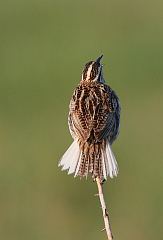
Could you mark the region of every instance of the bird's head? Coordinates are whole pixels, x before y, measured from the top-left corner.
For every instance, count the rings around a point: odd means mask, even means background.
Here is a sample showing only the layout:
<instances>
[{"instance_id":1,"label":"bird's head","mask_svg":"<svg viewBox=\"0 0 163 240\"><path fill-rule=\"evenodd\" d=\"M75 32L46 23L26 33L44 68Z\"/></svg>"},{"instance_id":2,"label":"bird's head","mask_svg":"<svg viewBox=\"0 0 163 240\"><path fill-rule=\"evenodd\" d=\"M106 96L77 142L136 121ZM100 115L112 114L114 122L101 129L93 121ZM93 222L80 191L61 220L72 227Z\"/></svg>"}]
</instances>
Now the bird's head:
<instances>
[{"instance_id":1,"label":"bird's head","mask_svg":"<svg viewBox=\"0 0 163 240\"><path fill-rule=\"evenodd\" d=\"M81 81L93 82L97 81L96 82L104 83L103 75L102 73L102 69L103 65L100 62L101 58L102 60L103 55L101 55L101 56L96 59L98 60L93 61L89 61L85 66L82 73L82 79Z\"/></svg>"}]
</instances>

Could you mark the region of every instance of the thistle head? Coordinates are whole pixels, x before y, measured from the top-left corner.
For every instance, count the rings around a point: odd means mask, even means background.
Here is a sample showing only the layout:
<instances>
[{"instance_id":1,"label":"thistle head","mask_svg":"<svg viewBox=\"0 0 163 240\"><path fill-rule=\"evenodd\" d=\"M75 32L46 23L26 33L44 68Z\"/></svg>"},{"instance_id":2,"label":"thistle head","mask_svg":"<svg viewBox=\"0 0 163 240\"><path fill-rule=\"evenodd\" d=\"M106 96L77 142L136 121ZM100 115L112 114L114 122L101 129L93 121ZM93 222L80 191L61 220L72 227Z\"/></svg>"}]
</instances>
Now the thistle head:
<instances>
[{"instance_id":1,"label":"thistle head","mask_svg":"<svg viewBox=\"0 0 163 240\"><path fill-rule=\"evenodd\" d=\"M100 62L101 58L102 60L103 55L101 55L101 56L97 58L98 59L94 61L90 61L87 63L86 64L83 70L82 77L82 81L93 82L98 81L96 82L104 83L104 81L102 71L102 67L103 67L101 63Z\"/></svg>"}]
</instances>

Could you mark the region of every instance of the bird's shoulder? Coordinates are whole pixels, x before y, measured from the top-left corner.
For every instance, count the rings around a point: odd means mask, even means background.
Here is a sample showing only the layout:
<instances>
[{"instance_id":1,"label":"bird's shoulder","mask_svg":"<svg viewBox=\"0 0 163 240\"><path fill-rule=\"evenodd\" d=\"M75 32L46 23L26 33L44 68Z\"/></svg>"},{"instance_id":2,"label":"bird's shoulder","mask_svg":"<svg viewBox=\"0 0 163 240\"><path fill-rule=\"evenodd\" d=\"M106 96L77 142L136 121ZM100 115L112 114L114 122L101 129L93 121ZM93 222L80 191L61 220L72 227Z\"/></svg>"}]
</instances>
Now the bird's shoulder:
<instances>
[{"instance_id":1,"label":"bird's shoulder","mask_svg":"<svg viewBox=\"0 0 163 240\"><path fill-rule=\"evenodd\" d=\"M84 83L80 84L76 87L74 91L71 99L70 104L71 107L75 107L76 110L79 109L79 105L82 104L84 104L86 101L91 100L93 101L95 106L101 104L104 108L104 106L107 107L107 111L112 112L113 112L116 107L118 103L118 98L116 94L111 88L111 87L106 84L96 83L98 82L94 82L90 84L88 83Z\"/></svg>"}]
</instances>

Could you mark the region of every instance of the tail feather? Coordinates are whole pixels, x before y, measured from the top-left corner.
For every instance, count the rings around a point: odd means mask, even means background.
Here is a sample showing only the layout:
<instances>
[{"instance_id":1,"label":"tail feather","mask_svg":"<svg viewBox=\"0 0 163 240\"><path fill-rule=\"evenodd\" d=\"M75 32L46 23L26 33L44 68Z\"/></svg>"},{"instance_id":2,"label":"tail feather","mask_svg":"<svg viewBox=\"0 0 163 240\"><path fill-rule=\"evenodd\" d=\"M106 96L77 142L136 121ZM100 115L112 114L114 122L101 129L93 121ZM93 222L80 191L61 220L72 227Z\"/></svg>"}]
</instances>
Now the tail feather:
<instances>
[{"instance_id":1,"label":"tail feather","mask_svg":"<svg viewBox=\"0 0 163 240\"><path fill-rule=\"evenodd\" d=\"M62 166L62 170L68 170L68 174L70 174L74 173L74 176L81 176L81 177L85 176L87 177L90 172L94 178L98 176L99 176L101 180L105 179L106 180L108 176L112 178L118 174L118 165L108 140L104 140L102 143L94 143L90 144L86 143L84 145L80 146L77 140L74 140L74 141L68 149L63 156L60 161L59 166Z\"/></svg>"},{"instance_id":2,"label":"tail feather","mask_svg":"<svg viewBox=\"0 0 163 240\"><path fill-rule=\"evenodd\" d=\"M107 168L105 155L102 149L101 151L102 161L103 171L103 175L104 179L107 179L108 172Z\"/></svg>"},{"instance_id":3,"label":"tail feather","mask_svg":"<svg viewBox=\"0 0 163 240\"><path fill-rule=\"evenodd\" d=\"M79 146L77 141L74 141L70 146L62 157L60 161L58 166L62 166L62 170L69 170L68 173L69 174L74 173L77 167L78 162L80 157L80 151Z\"/></svg>"},{"instance_id":4,"label":"tail feather","mask_svg":"<svg viewBox=\"0 0 163 240\"><path fill-rule=\"evenodd\" d=\"M113 177L118 175L118 165L113 152L112 153L111 147L108 141L106 143L106 163L108 171L108 174L112 179Z\"/></svg>"}]
</instances>

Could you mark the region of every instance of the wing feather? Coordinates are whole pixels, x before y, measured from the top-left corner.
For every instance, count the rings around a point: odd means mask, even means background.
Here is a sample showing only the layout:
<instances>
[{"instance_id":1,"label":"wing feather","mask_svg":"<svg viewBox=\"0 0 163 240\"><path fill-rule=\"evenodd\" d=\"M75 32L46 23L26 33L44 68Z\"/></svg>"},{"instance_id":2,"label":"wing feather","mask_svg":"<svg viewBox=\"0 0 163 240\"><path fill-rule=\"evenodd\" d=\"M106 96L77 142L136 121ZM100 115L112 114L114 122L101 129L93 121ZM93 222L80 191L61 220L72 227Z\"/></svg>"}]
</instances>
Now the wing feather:
<instances>
[{"instance_id":1,"label":"wing feather","mask_svg":"<svg viewBox=\"0 0 163 240\"><path fill-rule=\"evenodd\" d=\"M105 138L108 138L111 144L115 137L118 133L119 119L120 114L119 112L120 110L118 98L115 93L106 84L95 83L90 86L84 85L79 85L76 89L71 100L70 104L69 125L70 131L72 136L76 136L83 141L87 141L90 137L93 132L94 141L100 141Z\"/></svg>"}]
</instances>

